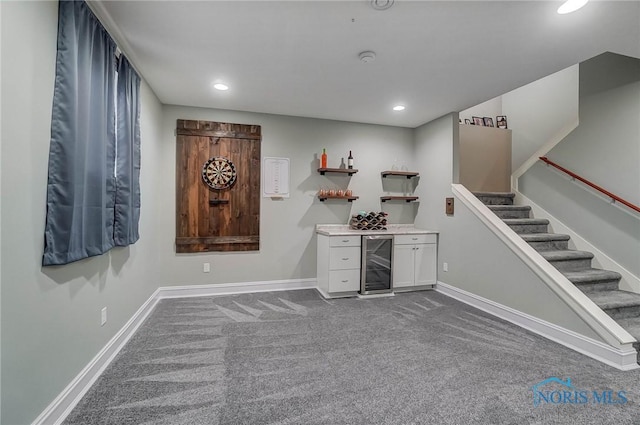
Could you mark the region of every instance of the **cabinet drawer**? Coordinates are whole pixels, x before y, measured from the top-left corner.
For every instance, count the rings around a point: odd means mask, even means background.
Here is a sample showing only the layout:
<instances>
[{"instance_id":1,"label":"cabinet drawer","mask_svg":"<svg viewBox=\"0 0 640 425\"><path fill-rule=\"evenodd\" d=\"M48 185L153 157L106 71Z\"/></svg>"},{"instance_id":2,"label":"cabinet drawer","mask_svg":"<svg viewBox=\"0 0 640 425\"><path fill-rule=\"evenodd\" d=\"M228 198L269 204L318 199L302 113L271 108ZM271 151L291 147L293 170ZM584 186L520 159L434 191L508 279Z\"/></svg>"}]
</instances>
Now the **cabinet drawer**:
<instances>
[{"instance_id":1,"label":"cabinet drawer","mask_svg":"<svg viewBox=\"0 0 640 425\"><path fill-rule=\"evenodd\" d=\"M351 291L358 291L360 288L360 269L353 269L351 270L338 270L329 272L329 292L333 293Z\"/></svg>"},{"instance_id":2,"label":"cabinet drawer","mask_svg":"<svg viewBox=\"0 0 640 425\"><path fill-rule=\"evenodd\" d=\"M360 258L361 256L360 247L334 247L330 249L329 260L329 270L360 269Z\"/></svg>"},{"instance_id":3,"label":"cabinet drawer","mask_svg":"<svg viewBox=\"0 0 640 425\"><path fill-rule=\"evenodd\" d=\"M394 235L394 245L419 244L423 244L436 243L437 239L437 234L402 234L398 235Z\"/></svg>"},{"instance_id":4,"label":"cabinet drawer","mask_svg":"<svg viewBox=\"0 0 640 425\"><path fill-rule=\"evenodd\" d=\"M355 235L353 236L334 236L330 237L330 247L353 246L357 246L357 247L361 246L361 235Z\"/></svg>"}]
</instances>

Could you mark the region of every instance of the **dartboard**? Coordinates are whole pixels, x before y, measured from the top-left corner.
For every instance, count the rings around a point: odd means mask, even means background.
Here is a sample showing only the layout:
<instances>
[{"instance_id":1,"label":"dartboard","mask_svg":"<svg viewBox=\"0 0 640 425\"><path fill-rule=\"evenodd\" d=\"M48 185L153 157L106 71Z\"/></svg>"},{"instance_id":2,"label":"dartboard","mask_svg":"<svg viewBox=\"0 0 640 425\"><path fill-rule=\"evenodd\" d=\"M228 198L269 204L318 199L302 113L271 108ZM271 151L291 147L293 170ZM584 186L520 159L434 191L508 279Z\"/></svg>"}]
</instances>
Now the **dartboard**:
<instances>
[{"instance_id":1,"label":"dartboard","mask_svg":"<svg viewBox=\"0 0 640 425\"><path fill-rule=\"evenodd\" d=\"M228 159L224 157L211 157L204 165L202 171L202 177L204 182L213 189L226 189L232 186L236 180L236 170L234 164Z\"/></svg>"}]
</instances>

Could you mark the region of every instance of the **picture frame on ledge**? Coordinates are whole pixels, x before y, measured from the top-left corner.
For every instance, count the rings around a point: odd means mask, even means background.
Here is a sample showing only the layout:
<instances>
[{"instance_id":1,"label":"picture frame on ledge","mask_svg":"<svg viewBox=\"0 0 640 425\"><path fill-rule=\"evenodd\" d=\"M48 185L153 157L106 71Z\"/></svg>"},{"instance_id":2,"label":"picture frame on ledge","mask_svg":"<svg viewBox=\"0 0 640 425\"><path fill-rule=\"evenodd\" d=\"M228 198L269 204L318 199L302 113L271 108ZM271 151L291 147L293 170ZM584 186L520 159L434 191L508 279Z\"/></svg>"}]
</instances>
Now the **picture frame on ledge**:
<instances>
[{"instance_id":1,"label":"picture frame on ledge","mask_svg":"<svg viewBox=\"0 0 640 425\"><path fill-rule=\"evenodd\" d=\"M485 117L483 118L484 126L489 127L494 127L494 123L492 118L490 117Z\"/></svg>"},{"instance_id":2,"label":"picture frame on ledge","mask_svg":"<svg viewBox=\"0 0 640 425\"><path fill-rule=\"evenodd\" d=\"M497 128L503 129L507 129L508 128L507 121L507 117L505 116L497 116L496 119L496 124Z\"/></svg>"},{"instance_id":3,"label":"picture frame on ledge","mask_svg":"<svg viewBox=\"0 0 640 425\"><path fill-rule=\"evenodd\" d=\"M463 124L472 125L472 123L470 119L465 119L464 122L465 123Z\"/></svg>"},{"instance_id":4,"label":"picture frame on ledge","mask_svg":"<svg viewBox=\"0 0 640 425\"><path fill-rule=\"evenodd\" d=\"M472 118L474 126L475 125L484 126L484 122L482 117L478 117L474 116Z\"/></svg>"}]
</instances>

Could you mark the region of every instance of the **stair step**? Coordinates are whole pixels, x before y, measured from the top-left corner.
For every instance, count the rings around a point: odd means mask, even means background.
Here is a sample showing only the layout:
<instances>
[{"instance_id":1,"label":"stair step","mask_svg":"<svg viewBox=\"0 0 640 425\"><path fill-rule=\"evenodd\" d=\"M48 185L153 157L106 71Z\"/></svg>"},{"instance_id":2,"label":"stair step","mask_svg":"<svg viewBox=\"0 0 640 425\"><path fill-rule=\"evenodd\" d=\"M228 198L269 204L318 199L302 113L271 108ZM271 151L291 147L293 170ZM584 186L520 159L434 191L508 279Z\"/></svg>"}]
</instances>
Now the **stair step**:
<instances>
[{"instance_id":1,"label":"stair step","mask_svg":"<svg viewBox=\"0 0 640 425\"><path fill-rule=\"evenodd\" d=\"M514 218L530 218L531 206L509 205L488 205L488 208L494 212L497 216L503 219Z\"/></svg>"},{"instance_id":2,"label":"stair step","mask_svg":"<svg viewBox=\"0 0 640 425\"><path fill-rule=\"evenodd\" d=\"M548 233L548 228L549 220L545 219L525 218L518 219L503 219L504 222L512 228L515 232L519 234L542 233Z\"/></svg>"},{"instance_id":3,"label":"stair step","mask_svg":"<svg viewBox=\"0 0 640 425\"><path fill-rule=\"evenodd\" d=\"M568 242L570 239L569 235L550 233L533 233L529 234L524 234L520 235L526 242L539 252L545 251L566 250L568 249Z\"/></svg>"},{"instance_id":4,"label":"stair step","mask_svg":"<svg viewBox=\"0 0 640 425\"><path fill-rule=\"evenodd\" d=\"M515 195L514 193L496 192L474 192L473 194L486 205L512 205Z\"/></svg>"},{"instance_id":5,"label":"stair step","mask_svg":"<svg viewBox=\"0 0 640 425\"><path fill-rule=\"evenodd\" d=\"M613 271L598 269L588 269L580 271L563 272L564 276L575 285L584 292L599 291L606 291L617 290L621 276L619 273Z\"/></svg>"},{"instance_id":6,"label":"stair step","mask_svg":"<svg viewBox=\"0 0 640 425\"><path fill-rule=\"evenodd\" d=\"M619 290L613 291L595 291L587 293L586 294L591 300L610 316L614 319L623 319L636 317L640 317L640 294Z\"/></svg>"},{"instance_id":7,"label":"stair step","mask_svg":"<svg viewBox=\"0 0 640 425\"><path fill-rule=\"evenodd\" d=\"M591 261L594 256L592 253L586 251L564 250L560 250L558 251L544 251L540 253L547 261L560 271L565 272L578 271L582 271L587 269L591 269Z\"/></svg>"}]
</instances>

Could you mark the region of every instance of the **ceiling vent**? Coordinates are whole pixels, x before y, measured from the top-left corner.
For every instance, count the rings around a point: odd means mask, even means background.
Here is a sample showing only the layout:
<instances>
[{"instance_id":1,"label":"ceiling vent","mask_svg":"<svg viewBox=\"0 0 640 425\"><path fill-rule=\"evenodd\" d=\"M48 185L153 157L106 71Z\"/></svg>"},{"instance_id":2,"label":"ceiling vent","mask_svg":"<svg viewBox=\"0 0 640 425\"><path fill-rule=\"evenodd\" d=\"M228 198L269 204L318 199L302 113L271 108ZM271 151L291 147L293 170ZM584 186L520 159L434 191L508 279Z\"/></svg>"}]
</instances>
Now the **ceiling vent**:
<instances>
[{"instance_id":1,"label":"ceiling vent","mask_svg":"<svg viewBox=\"0 0 640 425\"><path fill-rule=\"evenodd\" d=\"M376 10L386 10L393 6L395 0L371 0L371 6Z\"/></svg>"}]
</instances>

